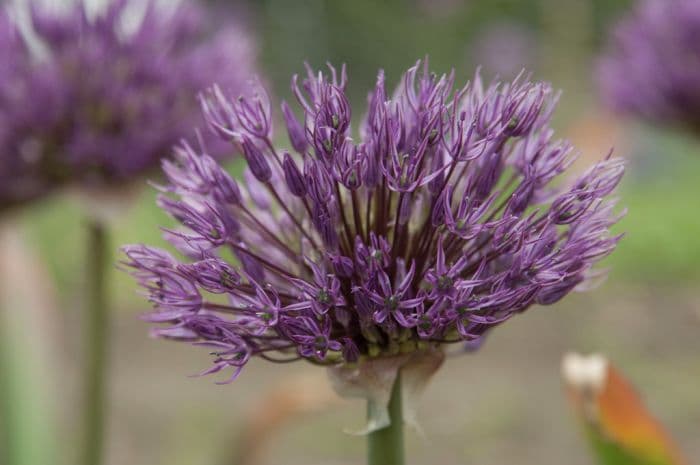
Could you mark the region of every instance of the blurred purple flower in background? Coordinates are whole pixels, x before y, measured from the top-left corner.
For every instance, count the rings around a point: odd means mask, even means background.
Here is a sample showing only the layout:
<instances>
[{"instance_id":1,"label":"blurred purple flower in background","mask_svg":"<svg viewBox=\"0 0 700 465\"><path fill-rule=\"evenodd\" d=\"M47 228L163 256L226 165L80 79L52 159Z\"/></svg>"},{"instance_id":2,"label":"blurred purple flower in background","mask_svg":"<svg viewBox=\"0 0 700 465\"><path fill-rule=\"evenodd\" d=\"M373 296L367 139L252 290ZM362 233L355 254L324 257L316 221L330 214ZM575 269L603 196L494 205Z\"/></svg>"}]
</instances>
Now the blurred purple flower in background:
<instances>
[{"instance_id":1,"label":"blurred purple flower in background","mask_svg":"<svg viewBox=\"0 0 700 465\"><path fill-rule=\"evenodd\" d=\"M212 75L223 78L218 83L226 94L238 95L253 69L254 54L252 41L239 26L222 28L213 35L211 19L196 5L187 3L168 9L151 1L110 0L102 10L93 15L81 0L58 12L36 0L29 3L29 27L22 33L7 12L2 12L0 27L0 210L9 208L45 194L55 187L70 183L88 187L119 185L156 166L180 139L193 136L195 129L202 121L196 97L198 92L214 83ZM205 142L210 154L218 157L231 151L215 137L208 137Z\"/></svg>"},{"instance_id":2,"label":"blurred purple flower in background","mask_svg":"<svg viewBox=\"0 0 700 465\"><path fill-rule=\"evenodd\" d=\"M624 173L622 161L608 156L568 183L552 183L576 158L570 143L557 139L548 125L558 97L546 82L530 82L522 75L507 83L483 84L479 76L462 88L454 90L454 73L437 77L420 62L406 72L394 94L388 97L382 71L368 98L368 109L355 133L351 128L352 110L345 94L347 73L330 68L330 76L309 69L305 80L292 79L293 93L304 112L301 121L282 103L292 152L273 145L269 100L261 89L253 97L230 101L215 88L202 96L203 109L212 128L244 154L249 166L240 185L210 157L185 144L177 149L175 159L163 162L168 182L158 203L183 226L166 233L175 248L190 260L180 260L165 251L141 245L125 246L125 263L149 295L156 311L146 318L159 325L153 334L210 347L216 360L206 374L232 367L234 378L253 355L278 362L302 358L325 365L431 349L450 342L470 342L474 348L490 329L535 304L550 305L586 283L594 264L613 250L620 237L611 235L608 229L620 216L613 214L614 200L606 200Z\"/></svg>"},{"instance_id":3,"label":"blurred purple flower in background","mask_svg":"<svg viewBox=\"0 0 700 465\"><path fill-rule=\"evenodd\" d=\"M606 103L618 111L636 116L654 123L683 127L696 133L700 132L700 0L644 0L626 17L622 19L613 31L606 55L601 59L599 67L599 79Z\"/></svg>"}]
</instances>

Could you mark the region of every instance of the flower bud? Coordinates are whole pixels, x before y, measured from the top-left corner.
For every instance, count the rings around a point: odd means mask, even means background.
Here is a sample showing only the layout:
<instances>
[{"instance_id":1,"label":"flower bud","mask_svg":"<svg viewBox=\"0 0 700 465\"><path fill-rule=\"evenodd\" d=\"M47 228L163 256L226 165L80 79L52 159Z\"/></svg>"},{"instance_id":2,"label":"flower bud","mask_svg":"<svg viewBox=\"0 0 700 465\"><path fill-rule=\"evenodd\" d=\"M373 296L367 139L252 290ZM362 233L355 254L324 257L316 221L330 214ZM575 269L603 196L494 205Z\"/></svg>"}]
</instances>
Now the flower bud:
<instances>
[{"instance_id":1,"label":"flower bud","mask_svg":"<svg viewBox=\"0 0 700 465\"><path fill-rule=\"evenodd\" d=\"M308 141L307 141L304 128L298 120L286 102L283 101L281 105L282 111L290 141L294 150L301 154L305 153L308 147Z\"/></svg>"},{"instance_id":2,"label":"flower bud","mask_svg":"<svg viewBox=\"0 0 700 465\"><path fill-rule=\"evenodd\" d=\"M262 151L249 138L244 137L241 143L243 153L249 168L254 177L259 181L266 184L271 178L272 174L271 169Z\"/></svg>"},{"instance_id":3,"label":"flower bud","mask_svg":"<svg viewBox=\"0 0 700 465\"><path fill-rule=\"evenodd\" d=\"M286 183L289 190L292 194L298 197L303 197L307 191L306 183L302 174L294 161L289 154L290 153L285 152L283 158L283 169Z\"/></svg>"}]
</instances>

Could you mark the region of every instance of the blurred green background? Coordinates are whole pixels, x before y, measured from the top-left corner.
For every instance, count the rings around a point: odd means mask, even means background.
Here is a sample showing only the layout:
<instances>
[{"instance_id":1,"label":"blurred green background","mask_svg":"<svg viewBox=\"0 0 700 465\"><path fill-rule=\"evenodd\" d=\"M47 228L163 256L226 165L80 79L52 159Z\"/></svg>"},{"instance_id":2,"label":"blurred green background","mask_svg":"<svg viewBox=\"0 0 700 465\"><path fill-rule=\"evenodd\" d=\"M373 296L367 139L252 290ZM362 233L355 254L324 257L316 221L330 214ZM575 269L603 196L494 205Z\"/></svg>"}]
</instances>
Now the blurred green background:
<instances>
[{"instance_id":1,"label":"blurred green background","mask_svg":"<svg viewBox=\"0 0 700 465\"><path fill-rule=\"evenodd\" d=\"M595 90L594 64L610 24L632 4L627 0L351 0L251 0L241 3L216 2L216 6L245 16L249 29L258 36L261 73L274 90L273 100L290 99L290 75L303 72L304 60L315 66L346 63L350 78L349 91L358 119L379 67L385 70L390 84L417 59L429 55L432 69L442 72L454 68L461 83L469 79L480 64L485 75L511 77L524 67L564 91L554 124L560 136L570 137L588 162L605 156L610 148L629 159L628 173L618 194L629 213L617 227L628 234L605 264L611 271L607 282L595 292L575 296L552 308L536 309L497 330L479 354L450 359L427 393L419 411L427 438L409 435L409 464L589 464L590 459L567 409L558 380L558 361L566 350L603 351L624 367L690 456L700 458L700 401L697 388L700 378L700 301L695 288L700 276L700 219L696 210L700 191L700 141L685 135L622 120L606 112ZM137 293L131 279L114 269L111 292L115 302L111 364L108 464L235 465L243 448L263 448L257 464L362 464L364 440L343 434L342 429L362 423L362 403L328 401L321 380L304 389L333 405L293 419L261 438L242 440L267 392L294 385L291 380L314 371L304 364L280 367L254 362L232 386L215 386L212 378L187 378L209 363L206 351L148 339L146 326L137 317L148 305ZM41 391L51 409L45 424L59 427L60 434L37 444L54 442L58 450L47 464L73 464L78 386L75 377L80 357L79 308L85 231L81 208L70 195L48 200L13 218L28 249L49 274L44 288L55 311L32 309L32 315L46 324L19 327L33 349L27 356L28 369L47 352L50 360L41 362ZM154 204L155 192L144 184L125 213L116 218L112 245L138 242L161 244L159 227L172 224ZM236 173L241 167L233 161L230 169Z\"/></svg>"}]
</instances>

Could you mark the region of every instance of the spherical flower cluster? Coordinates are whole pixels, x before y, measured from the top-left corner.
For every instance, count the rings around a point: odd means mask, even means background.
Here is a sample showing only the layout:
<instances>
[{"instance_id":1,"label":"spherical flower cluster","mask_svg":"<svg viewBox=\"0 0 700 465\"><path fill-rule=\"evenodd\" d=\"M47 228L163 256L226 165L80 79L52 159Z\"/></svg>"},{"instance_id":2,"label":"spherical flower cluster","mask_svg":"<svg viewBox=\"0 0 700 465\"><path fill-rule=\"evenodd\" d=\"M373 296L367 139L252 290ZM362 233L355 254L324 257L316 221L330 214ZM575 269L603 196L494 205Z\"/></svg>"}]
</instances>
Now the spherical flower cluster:
<instances>
[{"instance_id":1,"label":"spherical flower cluster","mask_svg":"<svg viewBox=\"0 0 700 465\"><path fill-rule=\"evenodd\" d=\"M239 150L247 162L243 183L236 182L209 156L186 145L178 149L174 160L163 162L169 184L163 187L159 204L182 225L165 233L184 261L163 250L140 245L125 246L125 264L147 292L156 310L146 318L156 324L154 335L211 347L216 360L206 374L232 366L234 378L253 355L275 361L304 359L321 364L335 364L435 349L446 343L468 342L475 346L490 329L535 304L550 305L584 283L593 274L592 265L613 250L619 238L608 233L615 220L613 201L603 199L614 190L624 171L621 160L607 157L567 184L553 182L575 159L569 143L555 139L549 122L557 97L546 82L529 82L522 75L511 82L483 85L478 75L464 87L454 90L454 73L437 77L420 63L407 70L392 98L386 94L384 73L380 72L357 132L352 129L352 110L345 93L347 73L330 68L330 76L310 70L300 86L295 75L292 90L304 114L300 120L286 102L281 105L291 147L290 151L273 145L270 103L261 90L252 98L229 101L215 88L201 98L210 126Z\"/></svg>"},{"instance_id":2,"label":"spherical flower cluster","mask_svg":"<svg viewBox=\"0 0 700 465\"><path fill-rule=\"evenodd\" d=\"M700 132L700 42L698 34L700 30L700 0L642 0L632 12L619 23L613 31L607 53L601 60L599 68L599 79L606 103L618 111L636 116L658 124L678 126L694 132Z\"/></svg>"},{"instance_id":3,"label":"spherical flower cluster","mask_svg":"<svg viewBox=\"0 0 700 465\"><path fill-rule=\"evenodd\" d=\"M20 31L9 10L0 14L0 205L0 211L30 200L68 183L91 187L122 184L147 170L157 167L161 158L170 154L173 146L184 137L191 137L202 121L196 94L214 83L212 76L222 76L221 87L233 95L240 93L253 66L252 42L239 27L228 27L213 35L206 32L211 26L203 11L191 4L183 4L175 9L167 9L154 1L109 0L103 10L91 15L85 0L79 0L66 9L53 10L35 0L28 7L29 26L27 31ZM231 151L216 138L208 137L207 142L213 154L222 155Z\"/></svg>"}]
</instances>

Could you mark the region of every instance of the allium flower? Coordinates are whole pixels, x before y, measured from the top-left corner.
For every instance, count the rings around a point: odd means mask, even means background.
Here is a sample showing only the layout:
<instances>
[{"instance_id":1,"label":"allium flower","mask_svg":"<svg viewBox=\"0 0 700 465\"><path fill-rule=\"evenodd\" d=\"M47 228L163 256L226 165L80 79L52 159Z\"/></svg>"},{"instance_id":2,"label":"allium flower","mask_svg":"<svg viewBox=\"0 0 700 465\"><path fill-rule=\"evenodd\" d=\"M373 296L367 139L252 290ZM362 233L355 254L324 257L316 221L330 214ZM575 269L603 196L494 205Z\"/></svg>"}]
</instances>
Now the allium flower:
<instances>
[{"instance_id":1,"label":"allium flower","mask_svg":"<svg viewBox=\"0 0 700 465\"><path fill-rule=\"evenodd\" d=\"M252 69L252 42L239 28L227 28L214 35L206 33L211 25L201 10L190 3L169 10L151 1L109 0L103 10L94 15L89 14L84 0L79 0L66 9L55 11L35 0L29 3L29 31L22 35L7 11L0 14L0 171L0 211L42 195L54 188L68 183L94 187L120 185L147 170L157 167L161 158L171 153L172 146L184 137L191 137L202 120L196 96L198 92L214 83L213 75L224 78L219 84L227 93L238 94ZM222 155L231 151L215 137L208 137L206 143L213 155Z\"/></svg>"},{"instance_id":2,"label":"allium flower","mask_svg":"<svg viewBox=\"0 0 700 465\"><path fill-rule=\"evenodd\" d=\"M613 31L607 53L600 61L599 78L606 102L618 111L631 114L655 123L678 126L700 133L700 0L642 0L630 14L621 21Z\"/></svg>"},{"instance_id":3,"label":"allium flower","mask_svg":"<svg viewBox=\"0 0 700 465\"><path fill-rule=\"evenodd\" d=\"M304 359L321 364L336 364L436 348L449 343L468 342L474 348L490 329L535 304L551 305L588 280L594 264L613 250L619 238L608 233L616 218L613 201L603 199L614 190L624 171L621 160L607 157L567 184L553 182L575 160L570 144L556 139L548 124L557 98L547 83L529 82L523 75L508 83L483 84L478 75L463 88L453 90L454 74L437 76L419 63L407 71L392 98L387 95L382 71L368 99L368 108L356 133L352 130L345 69L315 74L310 68L301 85L295 75L291 89L304 112L300 121L284 102L283 114L293 151L277 147L272 143L270 104L264 92L231 103L216 88L202 96L203 107L212 128L234 144L248 162L244 183L235 182L211 157L186 145L177 149L174 160L163 162L169 184L163 188L159 204L183 226L166 233L173 245L187 260L178 259L165 251L141 245L125 246L125 263L147 291L156 310L146 318L160 325L154 335L212 347L216 359L208 374L232 366L234 378L252 356L279 361Z\"/></svg>"}]
</instances>

